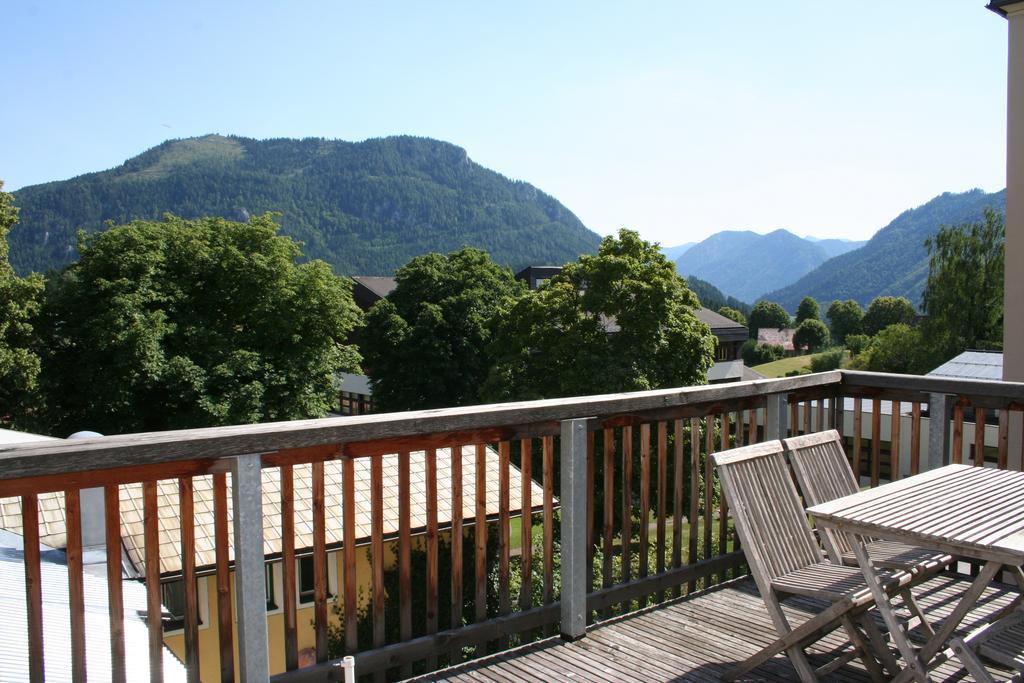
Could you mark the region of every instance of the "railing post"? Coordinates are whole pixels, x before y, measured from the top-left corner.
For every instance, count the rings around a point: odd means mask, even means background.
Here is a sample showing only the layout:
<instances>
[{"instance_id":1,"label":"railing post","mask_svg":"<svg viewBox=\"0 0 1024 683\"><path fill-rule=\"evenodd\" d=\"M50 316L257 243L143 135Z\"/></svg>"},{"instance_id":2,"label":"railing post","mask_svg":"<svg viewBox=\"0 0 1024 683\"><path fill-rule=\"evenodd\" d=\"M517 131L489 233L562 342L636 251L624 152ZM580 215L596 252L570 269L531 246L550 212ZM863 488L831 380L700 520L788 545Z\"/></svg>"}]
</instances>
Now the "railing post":
<instances>
[{"instance_id":1,"label":"railing post","mask_svg":"<svg viewBox=\"0 0 1024 683\"><path fill-rule=\"evenodd\" d=\"M950 447L950 422L952 415L953 396L940 393L931 393L929 397L929 445L927 459L923 466L925 470L941 467L951 462Z\"/></svg>"},{"instance_id":2,"label":"railing post","mask_svg":"<svg viewBox=\"0 0 1024 683\"><path fill-rule=\"evenodd\" d=\"M247 454L229 458L232 483L236 603L240 679L244 681L267 681L269 676L268 640L265 585L261 458L260 454Z\"/></svg>"},{"instance_id":3,"label":"railing post","mask_svg":"<svg viewBox=\"0 0 1024 683\"><path fill-rule=\"evenodd\" d=\"M570 419L561 422L561 584L561 637L566 640L575 640L584 636L586 631L587 572L586 525L591 521L586 519L587 479L587 419Z\"/></svg>"},{"instance_id":4,"label":"railing post","mask_svg":"<svg viewBox=\"0 0 1024 683\"><path fill-rule=\"evenodd\" d=\"M787 427L787 394L783 393L771 394L767 396L765 428L765 440L768 441L785 438Z\"/></svg>"}]
</instances>

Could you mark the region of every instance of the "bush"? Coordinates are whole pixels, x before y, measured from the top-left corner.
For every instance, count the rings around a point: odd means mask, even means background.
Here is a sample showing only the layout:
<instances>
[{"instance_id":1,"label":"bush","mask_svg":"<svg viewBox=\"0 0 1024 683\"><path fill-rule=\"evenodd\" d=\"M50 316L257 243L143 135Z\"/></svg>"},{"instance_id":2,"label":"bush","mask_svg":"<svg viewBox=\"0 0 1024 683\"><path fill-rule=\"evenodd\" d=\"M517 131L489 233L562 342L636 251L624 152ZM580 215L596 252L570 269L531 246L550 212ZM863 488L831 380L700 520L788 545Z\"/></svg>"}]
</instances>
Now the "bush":
<instances>
[{"instance_id":1,"label":"bush","mask_svg":"<svg viewBox=\"0 0 1024 683\"><path fill-rule=\"evenodd\" d=\"M815 373L839 369L841 366L845 356L845 350L839 346L820 353L812 357L810 363L810 370Z\"/></svg>"},{"instance_id":2,"label":"bush","mask_svg":"<svg viewBox=\"0 0 1024 683\"><path fill-rule=\"evenodd\" d=\"M753 366L771 362L783 358L785 354L783 347L778 345L760 344L756 340L750 339L741 348L741 356L747 366Z\"/></svg>"},{"instance_id":3,"label":"bush","mask_svg":"<svg viewBox=\"0 0 1024 683\"><path fill-rule=\"evenodd\" d=\"M845 339L846 348L850 351L851 355L856 356L862 353L867 349L871 342L871 337L865 334L853 334L847 336Z\"/></svg>"}]
</instances>

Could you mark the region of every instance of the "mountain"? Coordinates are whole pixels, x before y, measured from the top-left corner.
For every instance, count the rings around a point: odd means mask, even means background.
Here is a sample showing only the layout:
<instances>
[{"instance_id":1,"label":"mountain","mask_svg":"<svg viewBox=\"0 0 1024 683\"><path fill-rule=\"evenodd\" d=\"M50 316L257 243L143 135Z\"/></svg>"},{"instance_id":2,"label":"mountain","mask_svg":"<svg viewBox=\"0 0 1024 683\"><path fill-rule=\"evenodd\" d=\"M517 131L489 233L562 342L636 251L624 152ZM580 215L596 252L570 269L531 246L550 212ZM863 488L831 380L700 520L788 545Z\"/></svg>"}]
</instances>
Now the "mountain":
<instances>
[{"instance_id":1,"label":"mountain","mask_svg":"<svg viewBox=\"0 0 1024 683\"><path fill-rule=\"evenodd\" d=\"M986 206L1005 213L1005 190L989 194L976 189L965 193L944 193L919 207L905 211L878 232L862 247L831 259L792 284L771 292L763 297L781 303L788 311L794 311L802 298L807 295L814 297L825 307L834 300L855 299L864 307L878 295L905 296L919 306L928 271L928 258L924 243L927 238L934 236L942 225L953 225L980 220Z\"/></svg>"},{"instance_id":2,"label":"mountain","mask_svg":"<svg viewBox=\"0 0 1024 683\"><path fill-rule=\"evenodd\" d=\"M14 193L21 221L9 235L11 262L19 272L57 268L76 259L76 230L97 231L109 220L119 224L135 219L153 219L169 212L188 218L209 214L237 220L268 211L278 211L283 233L302 241L306 257L325 259L341 274L389 275L414 256L432 251L448 252L467 244L487 250L496 261L516 269L535 263L563 263L596 251L600 238L559 202L528 183L509 179L470 160L465 150L447 142L404 136L353 142L315 138L262 140L212 135L168 141L110 170L23 188Z\"/></svg>"},{"instance_id":3,"label":"mountain","mask_svg":"<svg viewBox=\"0 0 1024 683\"><path fill-rule=\"evenodd\" d=\"M829 258L831 258L864 246L868 240L857 241L844 239L820 239L805 235L804 239L811 241L824 250Z\"/></svg>"},{"instance_id":4,"label":"mountain","mask_svg":"<svg viewBox=\"0 0 1024 683\"><path fill-rule=\"evenodd\" d=\"M689 288L698 296L702 306L716 311L725 305L740 311L747 317L750 313L751 305L727 295L710 283L693 276L686 277Z\"/></svg>"},{"instance_id":5,"label":"mountain","mask_svg":"<svg viewBox=\"0 0 1024 683\"><path fill-rule=\"evenodd\" d=\"M828 259L828 252L820 245L797 236L786 230L780 229L764 235L748 231L721 231L688 249L676 262L678 272L684 276L695 276L712 284L724 292L744 301L755 301L765 293L793 282Z\"/></svg>"},{"instance_id":6,"label":"mountain","mask_svg":"<svg viewBox=\"0 0 1024 683\"><path fill-rule=\"evenodd\" d=\"M670 247L661 246L661 252L671 261L675 261L694 245L697 243L695 242L689 242L681 245Z\"/></svg>"}]
</instances>

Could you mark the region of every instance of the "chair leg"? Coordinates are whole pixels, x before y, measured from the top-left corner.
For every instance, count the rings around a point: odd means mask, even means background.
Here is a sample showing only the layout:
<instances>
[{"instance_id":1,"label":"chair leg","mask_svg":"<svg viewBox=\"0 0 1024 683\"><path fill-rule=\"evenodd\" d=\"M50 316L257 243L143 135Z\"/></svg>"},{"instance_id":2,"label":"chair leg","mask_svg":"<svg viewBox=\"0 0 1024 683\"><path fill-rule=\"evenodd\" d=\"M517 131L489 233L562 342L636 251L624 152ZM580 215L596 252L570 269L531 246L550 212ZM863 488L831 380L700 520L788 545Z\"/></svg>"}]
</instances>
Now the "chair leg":
<instances>
[{"instance_id":1,"label":"chair leg","mask_svg":"<svg viewBox=\"0 0 1024 683\"><path fill-rule=\"evenodd\" d=\"M893 677L900 672L900 667L898 661L890 649L887 641L881 631L867 612L859 616L859 620L867 635L872 646L880 661Z\"/></svg>"},{"instance_id":2,"label":"chair leg","mask_svg":"<svg viewBox=\"0 0 1024 683\"><path fill-rule=\"evenodd\" d=\"M907 607L913 617L917 617L920 622L919 626L929 639L934 636L934 631L928 622L923 611L912 594L909 588L900 591L900 596L904 603Z\"/></svg>"},{"instance_id":3,"label":"chair leg","mask_svg":"<svg viewBox=\"0 0 1024 683\"><path fill-rule=\"evenodd\" d=\"M844 615L841 619L844 628L859 658L873 681L880 682L887 680L881 667L872 653L872 649L854 622L849 615Z\"/></svg>"}]
</instances>

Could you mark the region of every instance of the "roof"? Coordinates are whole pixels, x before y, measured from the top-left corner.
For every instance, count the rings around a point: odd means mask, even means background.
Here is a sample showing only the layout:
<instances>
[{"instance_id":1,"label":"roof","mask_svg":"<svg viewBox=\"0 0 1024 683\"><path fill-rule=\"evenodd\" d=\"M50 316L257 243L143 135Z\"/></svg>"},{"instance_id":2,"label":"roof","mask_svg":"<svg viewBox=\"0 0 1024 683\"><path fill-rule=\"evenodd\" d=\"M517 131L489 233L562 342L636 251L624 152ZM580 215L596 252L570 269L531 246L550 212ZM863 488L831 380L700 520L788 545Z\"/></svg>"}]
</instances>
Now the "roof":
<instances>
[{"instance_id":1,"label":"roof","mask_svg":"<svg viewBox=\"0 0 1024 683\"><path fill-rule=\"evenodd\" d=\"M0 444L10 444L49 440L59 440L55 438L36 434L5 429L0 429Z\"/></svg>"},{"instance_id":2,"label":"roof","mask_svg":"<svg viewBox=\"0 0 1024 683\"><path fill-rule=\"evenodd\" d=\"M162 574L181 572L178 480L163 480L158 483L158 514L160 522L160 561ZM122 538L128 558L140 573L145 565L143 496L141 483L120 486ZM198 568L215 566L215 554L212 476L194 477L194 492L196 564ZM262 471L264 536L264 555L281 554L280 468L267 468ZM296 465L294 469L294 482L296 551L302 552L313 547L313 522L311 504L312 477L310 465ZM337 547L343 543L342 462L334 459L325 463L326 545ZM50 544L59 548L67 544L62 492L39 494L41 536ZM370 457L355 458L356 520L356 543L362 543L371 536L370 483ZM424 451L410 453L411 527L415 532L426 527L425 456ZM398 533L398 455L383 455L384 535ZM451 523L451 481L449 448L437 449L438 523L443 527ZM475 446L463 446L463 519L472 520L475 516ZM497 452L487 447L486 460L487 514L498 514L499 460ZM0 498L0 521L5 529L21 531L20 498ZM510 466L510 512L521 510L521 474L516 466ZM543 489L534 482L531 502L536 508L542 504ZM228 506L230 517L232 502L229 495ZM229 540L233 535L233 527L229 525Z\"/></svg>"},{"instance_id":3,"label":"roof","mask_svg":"<svg viewBox=\"0 0 1024 683\"><path fill-rule=\"evenodd\" d=\"M1017 4L1021 4L1023 0L991 0L986 8L1004 17L1008 14L1004 8Z\"/></svg>"},{"instance_id":4,"label":"roof","mask_svg":"<svg viewBox=\"0 0 1024 683\"><path fill-rule=\"evenodd\" d=\"M796 331L792 328L759 328L757 339L758 343L782 346L785 351L794 351L793 336Z\"/></svg>"},{"instance_id":5,"label":"roof","mask_svg":"<svg viewBox=\"0 0 1024 683\"><path fill-rule=\"evenodd\" d=\"M764 379L765 376L746 366L743 360L734 360L716 362L709 370L707 374L707 379L708 383L715 383L735 381L744 381L758 379Z\"/></svg>"},{"instance_id":6,"label":"roof","mask_svg":"<svg viewBox=\"0 0 1024 683\"><path fill-rule=\"evenodd\" d=\"M696 317L710 327L713 334L723 341L744 341L749 337L747 327L710 309L703 307L699 307L696 312Z\"/></svg>"},{"instance_id":7,"label":"roof","mask_svg":"<svg viewBox=\"0 0 1024 683\"><path fill-rule=\"evenodd\" d=\"M352 279L359 284L376 294L381 298L385 297L395 289L397 283L395 277L363 276L353 276Z\"/></svg>"},{"instance_id":8,"label":"roof","mask_svg":"<svg viewBox=\"0 0 1024 683\"><path fill-rule=\"evenodd\" d=\"M1003 380L1003 352L983 351L966 351L929 372L926 376L968 379Z\"/></svg>"},{"instance_id":9,"label":"roof","mask_svg":"<svg viewBox=\"0 0 1024 683\"><path fill-rule=\"evenodd\" d=\"M356 394L360 394L368 396L372 394L369 377L364 375L340 372L337 377L340 381L340 386L338 386L338 390Z\"/></svg>"},{"instance_id":10,"label":"roof","mask_svg":"<svg viewBox=\"0 0 1024 683\"><path fill-rule=\"evenodd\" d=\"M5 616L0 622L0 681L29 681L27 619L22 536L0 529L0 582L5 588L0 594L0 608ZM48 681L71 681L71 652L68 574L64 552L41 545L41 580L45 674ZM87 570L83 575L85 604L86 658L87 675L90 680L112 680L109 629L107 582L105 576L91 573ZM124 643L130 668L129 679L136 680L149 680L149 658L136 654L148 652L148 631L144 616L147 606L145 585L130 580L122 582L124 609ZM165 646L163 652L164 681L186 681L185 667Z\"/></svg>"}]
</instances>

